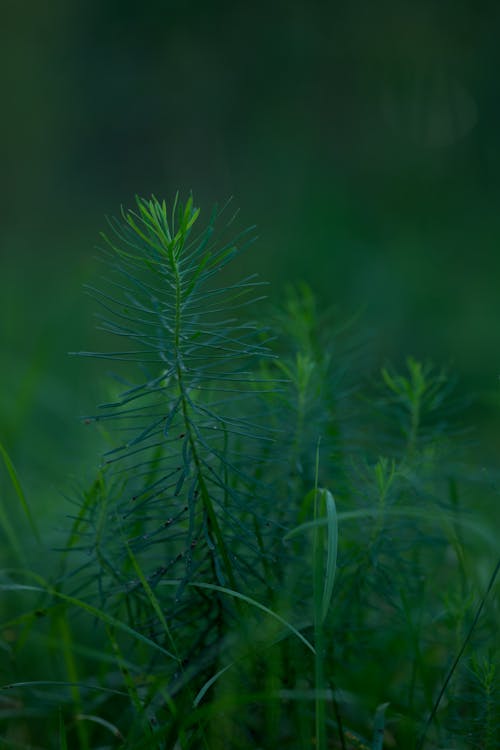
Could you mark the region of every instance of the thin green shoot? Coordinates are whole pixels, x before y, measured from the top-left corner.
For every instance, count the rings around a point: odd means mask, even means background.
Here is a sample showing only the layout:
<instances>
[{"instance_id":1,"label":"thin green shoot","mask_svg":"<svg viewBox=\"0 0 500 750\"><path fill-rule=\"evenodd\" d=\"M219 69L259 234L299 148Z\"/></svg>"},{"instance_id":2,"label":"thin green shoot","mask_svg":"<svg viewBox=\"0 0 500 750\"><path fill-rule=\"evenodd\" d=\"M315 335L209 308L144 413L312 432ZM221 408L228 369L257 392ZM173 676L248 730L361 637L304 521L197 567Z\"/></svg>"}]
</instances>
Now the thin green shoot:
<instances>
[{"instance_id":1,"label":"thin green shoot","mask_svg":"<svg viewBox=\"0 0 500 750\"><path fill-rule=\"evenodd\" d=\"M215 584L191 582L188 585L192 587L216 591L244 602L264 612L282 624L293 634L314 654L315 648L303 634L289 622L272 610L254 599L237 591ZM179 581L162 581L160 585L178 585Z\"/></svg>"},{"instance_id":2,"label":"thin green shoot","mask_svg":"<svg viewBox=\"0 0 500 750\"><path fill-rule=\"evenodd\" d=\"M487 599L495 583L498 574L500 570L500 558L499 558L494 569L486 589L481 599L471 624L467 632L462 644L449 669L426 723L422 734L417 746L417 750L423 750L426 737L438 710L448 686L454 674L477 625Z\"/></svg>"},{"instance_id":3,"label":"thin green shoot","mask_svg":"<svg viewBox=\"0 0 500 750\"><path fill-rule=\"evenodd\" d=\"M108 625L122 631L136 640L144 643L154 650L171 659L177 661L177 657L172 653L138 631L132 628L125 623L102 610L80 599L63 593L55 589L47 583L42 586L35 586L24 584L12 584L0 584L0 591L30 591L40 593L45 593L68 603L84 611Z\"/></svg>"},{"instance_id":4,"label":"thin green shoot","mask_svg":"<svg viewBox=\"0 0 500 750\"><path fill-rule=\"evenodd\" d=\"M18 498L23 511L27 519L37 543L41 545L41 537L36 523L34 519L16 471L12 461L3 444L0 441L0 452L2 456L13 487Z\"/></svg>"}]
</instances>

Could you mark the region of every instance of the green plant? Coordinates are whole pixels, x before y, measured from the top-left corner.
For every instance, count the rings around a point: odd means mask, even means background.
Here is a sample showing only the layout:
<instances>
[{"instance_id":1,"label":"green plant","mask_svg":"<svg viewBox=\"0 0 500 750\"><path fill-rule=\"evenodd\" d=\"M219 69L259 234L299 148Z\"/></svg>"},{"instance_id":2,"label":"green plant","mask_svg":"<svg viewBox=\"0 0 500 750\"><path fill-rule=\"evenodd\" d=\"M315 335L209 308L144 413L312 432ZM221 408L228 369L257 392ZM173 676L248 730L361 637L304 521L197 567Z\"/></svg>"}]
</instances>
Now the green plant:
<instances>
[{"instance_id":1,"label":"green plant","mask_svg":"<svg viewBox=\"0 0 500 750\"><path fill-rule=\"evenodd\" d=\"M100 327L118 343L112 352L79 354L110 359L118 368L105 403L84 421L110 445L95 480L72 500L77 503L52 576L30 569L7 513L0 519L24 570L4 570L0 588L7 603L1 629L6 656L3 722L5 747L29 747L42 735L44 748L261 748L437 748L499 745L495 589L498 566L486 581L484 571L496 552L496 535L463 501L478 491L457 456L459 436L453 422L452 383L445 373L410 358L405 371L384 367L375 389L359 374L350 329L333 325L331 316L318 315L312 293L305 287L290 291L274 325L262 326L247 315L261 298L262 284L255 275L235 282L224 268L253 238L252 230L227 240L232 219L219 231L220 213L214 212L207 227L198 232L199 213L191 200L167 205L151 197L109 224L111 231L103 236L106 272L98 288L89 288L104 310ZM1 448L11 482L29 523L34 523L8 454Z\"/></svg>"}]
</instances>

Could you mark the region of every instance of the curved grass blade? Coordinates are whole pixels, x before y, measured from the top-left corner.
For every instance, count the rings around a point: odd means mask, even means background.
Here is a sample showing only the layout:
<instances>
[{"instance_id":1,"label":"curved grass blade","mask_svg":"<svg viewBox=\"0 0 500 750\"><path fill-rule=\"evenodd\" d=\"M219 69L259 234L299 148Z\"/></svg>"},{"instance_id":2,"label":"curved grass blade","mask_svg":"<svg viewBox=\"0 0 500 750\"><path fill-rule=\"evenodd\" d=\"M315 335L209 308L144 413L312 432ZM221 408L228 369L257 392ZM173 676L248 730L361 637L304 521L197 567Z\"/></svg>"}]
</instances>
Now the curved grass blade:
<instances>
[{"instance_id":1,"label":"curved grass blade","mask_svg":"<svg viewBox=\"0 0 500 750\"><path fill-rule=\"evenodd\" d=\"M227 595L242 601L264 612L279 622L283 625L300 640L301 640L308 649L315 654L315 650L312 645L293 625L276 613L261 603L237 591L221 586L213 584L190 582L188 585L192 587L216 591ZM178 585L177 581L172 582L164 580L163 585Z\"/></svg>"},{"instance_id":2,"label":"curved grass blade","mask_svg":"<svg viewBox=\"0 0 500 750\"><path fill-rule=\"evenodd\" d=\"M326 511L326 517L327 533L326 546L327 554L325 568L325 576L321 612L322 621L326 620L325 619L331 603L336 573L338 546L338 526L336 506L332 495L327 489L320 490Z\"/></svg>"},{"instance_id":3,"label":"curved grass blade","mask_svg":"<svg viewBox=\"0 0 500 750\"><path fill-rule=\"evenodd\" d=\"M499 559L490 578L488 585L481 599L471 624L467 632L460 648L447 673L442 686L432 708L417 746L417 750L423 750L427 734L434 719L448 686L478 623L487 599L495 583L497 576L500 571L500 559Z\"/></svg>"},{"instance_id":4,"label":"curved grass blade","mask_svg":"<svg viewBox=\"0 0 500 750\"><path fill-rule=\"evenodd\" d=\"M67 738L63 715L61 709L59 709L59 744L60 750L68 750Z\"/></svg>"},{"instance_id":5,"label":"curved grass blade","mask_svg":"<svg viewBox=\"0 0 500 750\"><path fill-rule=\"evenodd\" d=\"M34 537L38 544L41 544L41 540L38 529L30 509L26 498L20 483L17 473L8 453L3 444L0 441L0 454L2 455L6 469L23 511L27 519L33 533Z\"/></svg>"},{"instance_id":6,"label":"curved grass blade","mask_svg":"<svg viewBox=\"0 0 500 750\"><path fill-rule=\"evenodd\" d=\"M125 739L119 729L115 725L99 716L87 714L77 714L74 718L78 721L90 721L100 725L104 727L110 731L116 738L122 741Z\"/></svg>"},{"instance_id":7,"label":"curved grass blade","mask_svg":"<svg viewBox=\"0 0 500 750\"><path fill-rule=\"evenodd\" d=\"M0 591L31 591L39 593L46 593L81 609L105 623L105 624L116 628L126 633L135 639L144 643L153 649L178 662L177 656L167 650L154 641L127 625L122 621L91 605L75 597L70 596L56 590L48 585L44 586L37 586L22 584L0 584Z\"/></svg>"},{"instance_id":8,"label":"curved grass blade","mask_svg":"<svg viewBox=\"0 0 500 750\"><path fill-rule=\"evenodd\" d=\"M464 516L458 517L453 512L425 510L425 512L417 508L385 508L368 507L350 511L337 512L337 521L353 521L361 519L372 519L383 513L386 517L421 520L427 523L437 521L452 523L461 526L474 532L490 544L494 549L498 549L498 538L484 525ZM287 541L298 535L316 527L325 525L329 522L324 517L316 520L307 521L292 529L284 535L283 541Z\"/></svg>"}]
</instances>

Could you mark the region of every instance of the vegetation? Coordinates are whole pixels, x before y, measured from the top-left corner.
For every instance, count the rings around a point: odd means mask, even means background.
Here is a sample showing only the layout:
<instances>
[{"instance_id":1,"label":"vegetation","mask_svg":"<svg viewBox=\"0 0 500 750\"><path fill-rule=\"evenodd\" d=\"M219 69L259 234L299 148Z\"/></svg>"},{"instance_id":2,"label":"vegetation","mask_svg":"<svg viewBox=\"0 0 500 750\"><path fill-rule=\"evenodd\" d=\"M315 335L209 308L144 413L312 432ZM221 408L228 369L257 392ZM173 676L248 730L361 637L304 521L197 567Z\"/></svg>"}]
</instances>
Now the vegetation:
<instances>
[{"instance_id":1,"label":"vegetation","mask_svg":"<svg viewBox=\"0 0 500 750\"><path fill-rule=\"evenodd\" d=\"M477 509L485 495L479 472L459 459L464 437L451 380L446 373L410 357L402 371L386 366L377 378L367 378L363 349L351 325L338 326L332 313L319 314L308 288L291 289L284 305L265 326L252 319L264 284L254 275L237 281L224 268L255 238L251 229L229 239L234 217L224 223L227 206L200 231L192 198L171 208L152 197L111 221L102 252L107 271L98 288L89 288L102 307L101 329L113 338L112 352L78 354L112 360L117 368L104 404L83 422L109 445L92 486L74 492L59 543L46 547L5 446L0 448L20 513L4 502L0 518L11 561L2 573L0 748L173 748L273 748L406 749L500 748L498 600L494 590L499 567L497 535Z\"/></svg>"}]
</instances>

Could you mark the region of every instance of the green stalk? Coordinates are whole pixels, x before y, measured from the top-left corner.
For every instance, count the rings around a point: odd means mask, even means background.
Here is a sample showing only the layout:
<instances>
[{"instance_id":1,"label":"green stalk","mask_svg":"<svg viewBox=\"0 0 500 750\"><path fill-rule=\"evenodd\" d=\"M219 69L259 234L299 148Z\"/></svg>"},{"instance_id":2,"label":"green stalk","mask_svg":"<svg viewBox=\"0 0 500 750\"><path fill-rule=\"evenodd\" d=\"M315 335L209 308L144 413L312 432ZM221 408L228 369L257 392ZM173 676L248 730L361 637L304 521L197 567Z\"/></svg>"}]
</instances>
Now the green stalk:
<instances>
[{"instance_id":1,"label":"green stalk","mask_svg":"<svg viewBox=\"0 0 500 750\"><path fill-rule=\"evenodd\" d=\"M319 461L319 440L318 443L316 461L314 499L313 569L313 595L315 650L314 662L315 666L315 725L316 747L320 750L326 750L327 745L326 722L326 684L324 667L325 663L325 632L324 623L331 603L336 570L338 535L337 517L335 503L331 494L328 490L318 489ZM326 528L323 524L323 513L325 514Z\"/></svg>"}]
</instances>

